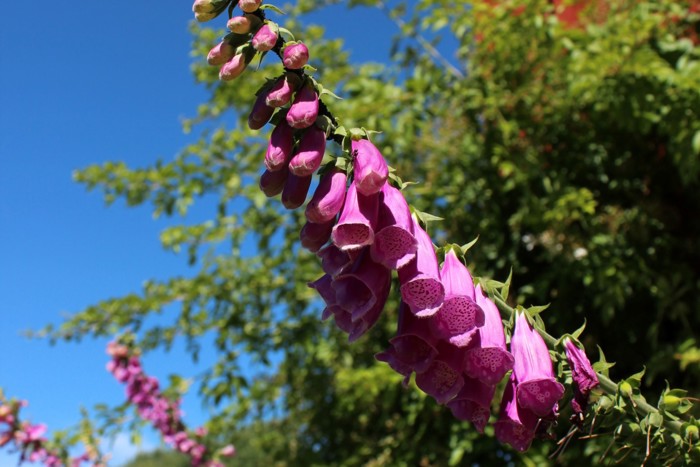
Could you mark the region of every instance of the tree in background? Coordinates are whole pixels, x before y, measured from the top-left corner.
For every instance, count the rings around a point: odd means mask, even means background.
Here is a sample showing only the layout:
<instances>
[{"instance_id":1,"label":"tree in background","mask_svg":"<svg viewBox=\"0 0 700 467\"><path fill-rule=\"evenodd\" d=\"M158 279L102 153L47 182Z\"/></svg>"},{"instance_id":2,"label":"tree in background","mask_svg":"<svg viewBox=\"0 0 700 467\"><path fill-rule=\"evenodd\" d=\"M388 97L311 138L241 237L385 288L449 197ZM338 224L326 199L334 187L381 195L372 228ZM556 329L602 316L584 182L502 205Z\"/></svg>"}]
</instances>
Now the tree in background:
<instances>
[{"instance_id":1,"label":"tree in background","mask_svg":"<svg viewBox=\"0 0 700 467\"><path fill-rule=\"evenodd\" d=\"M344 100L323 99L346 128L362 127L380 131L372 138L403 179L418 182L406 191L412 206L445 219L430 225L437 244L480 239L468 252L469 266L481 276L504 280L512 270L509 304L551 304L541 315L553 336L572 332L586 321L582 340L590 351L598 344L616 364L610 375L623 380L615 396L602 396L590 410L595 435L584 441L575 436L560 450L555 442L537 442L524 454L498 445L489 426L484 437L413 387L402 388L401 377L376 359L395 330L399 295L392 296L378 325L359 342L349 345L345 335L320 320L321 306L307 283L321 276L316 257L297 245L302 216L266 199L257 185L268 134L246 129L253 97L265 80L279 75L279 64L269 55L256 72L247 71L233 84L218 82L217 70L201 60L224 33L194 26L195 76L212 94L185 129L201 129L202 137L174 159L135 169L115 161L76 172L77 181L104 192L107 202L123 199L131 206L150 204L157 215L186 217L192 203L216 201L210 221L167 228L160 237L164 248L186 252L194 274L146 284L142 293L107 300L74 315L59 328L44 331L53 339L64 340L129 333L143 353L184 339L195 360L205 337L213 337L218 356L195 386L205 402L218 413L208 423L209 436L224 443L233 440L247 465L440 465L522 463L545 465L553 452L558 463L573 465L620 460L636 465L648 457L643 439L663 420L633 417L635 410L627 395L641 390L668 420L682 416L689 421L676 435L692 440L698 409L677 387L698 395L700 253L696 244L700 235L700 78L697 2L656 1L524 2L421 1L395 5L372 1L349 1L347 7L372 6L366 14L388 14L400 26L389 64L352 64L340 41L325 39L322 26L302 26L303 15L326 5L305 0L286 7L286 27L309 46L317 80ZM130 408L123 405L97 414L107 426ZM653 452L656 460L677 454L670 438L656 440L669 451ZM255 376L241 366L241 355L251 356L261 371ZM569 423L562 423L555 435L566 439ZM688 456L699 456L698 447L689 447ZM571 412L562 406L563 420Z\"/></svg>"}]
</instances>

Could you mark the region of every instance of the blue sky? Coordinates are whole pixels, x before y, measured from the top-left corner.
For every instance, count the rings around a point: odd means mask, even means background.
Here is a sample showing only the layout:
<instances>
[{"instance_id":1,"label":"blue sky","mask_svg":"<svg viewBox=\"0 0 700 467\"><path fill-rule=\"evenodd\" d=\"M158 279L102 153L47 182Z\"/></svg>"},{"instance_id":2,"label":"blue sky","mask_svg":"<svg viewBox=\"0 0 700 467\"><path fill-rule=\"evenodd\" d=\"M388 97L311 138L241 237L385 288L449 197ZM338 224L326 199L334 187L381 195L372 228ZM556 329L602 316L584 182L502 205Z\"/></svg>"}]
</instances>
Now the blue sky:
<instances>
[{"instance_id":1,"label":"blue sky","mask_svg":"<svg viewBox=\"0 0 700 467\"><path fill-rule=\"evenodd\" d=\"M77 423L80 405L88 407L100 402L117 403L124 401L124 390L105 370L104 340L50 346L47 341L25 339L20 332L59 322L64 314L77 311L100 300L140 290L144 280L188 273L186 259L164 251L158 242L159 233L167 224L181 220L153 219L148 208L126 209L122 203L106 208L99 193L90 193L70 179L72 171L92 163L119 160L141 167L160 158L169 159L197 136L182 134L180 119L194 115L197 104L207 97L204 89L196 85L190 74L190 36L186 28L191 17L191 3L162 0L112 2L80 0L66 3L37 0L30 2L9 2L4 6L0 30L0 291L0 385L7 395L29 400L30 405L22 412L29 420L48 424L50 428L64 428ZM391 37L397 28L377 11L362 10L340 16L332 8L312 17L330 28L329 36L344 37L355 61L386 61ZM149 355L145 360L146 371L161 377L175 371L191 376L197 369L183 364L182 351L178 349L167 355ZM185 400L186 422L193 427L206 419L195 398ZM113 465L118 465L135 452L124 437L117 440ZM0 450L0 467L16 466L16 457ZM360 19L365 27L361 36L354 30ZM159 441L148 437L145 447L152 448Z\"/></svg>"}]
</instances>

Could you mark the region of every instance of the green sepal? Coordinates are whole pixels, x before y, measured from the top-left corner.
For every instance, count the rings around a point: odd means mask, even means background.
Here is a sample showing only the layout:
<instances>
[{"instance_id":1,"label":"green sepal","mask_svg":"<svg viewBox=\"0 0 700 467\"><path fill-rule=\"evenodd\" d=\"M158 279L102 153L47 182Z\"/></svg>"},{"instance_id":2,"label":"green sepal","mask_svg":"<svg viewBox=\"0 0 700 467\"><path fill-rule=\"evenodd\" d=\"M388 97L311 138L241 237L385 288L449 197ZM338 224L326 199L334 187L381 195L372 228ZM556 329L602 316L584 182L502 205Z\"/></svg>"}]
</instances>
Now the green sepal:
<instances>
[{"instance_id":1,"label":"green sepal","mask_svg":"<svg viewBox=\"0 0 700 467\"><path fill-rule=\"evenodd\" d=\"M271 4L264 4L259 7L260 10L270 10L281 15L287 15L284 11L277 7Z\"/></svg>"}]
</instances>

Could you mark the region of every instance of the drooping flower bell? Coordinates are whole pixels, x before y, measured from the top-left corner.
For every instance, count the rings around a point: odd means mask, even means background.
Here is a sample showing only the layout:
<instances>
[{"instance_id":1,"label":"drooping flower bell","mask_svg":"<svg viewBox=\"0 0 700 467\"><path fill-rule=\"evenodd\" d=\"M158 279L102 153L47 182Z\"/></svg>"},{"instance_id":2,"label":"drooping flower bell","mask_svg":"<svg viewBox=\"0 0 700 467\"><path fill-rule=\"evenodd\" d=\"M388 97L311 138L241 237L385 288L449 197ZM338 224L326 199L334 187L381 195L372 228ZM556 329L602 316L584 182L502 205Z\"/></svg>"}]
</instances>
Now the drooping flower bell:
<instances>
[{"instance_id":1,"label":"drooping flower bell","mask_svg":"<svg viewBox=\"0 0 700 467\"><path fill-rule=\"evenodd\" d=\"M332 236L333 243L342 250L356 250L373 243L374 239L373 225L376 223L378 210L378 196L363 196L357 192L356 183L353 181L350 185L346 194L344 206L340 214L339 221L333 229Z\"/></svg>"},{"instance_id":2,"label":"drooping flower bell","mask_svg":"<svg viewBox=\"0 0 700 467\"><path fill-rule=\"evenodd\" d=\"M535 432L538 422L538 417L530 410L522 407L518 402L516 396L516 386L515 377L513 374L507 383L501 403L499 418L495 425L495 434L497 439L502 443L508 444L518 451L523 452L527 450L535 436Z\"/></svg>"},{"instance_id":3,"label":"drooping flower bell","mask_svg":"<svg viewBox=\"0 0 700 467\"><path fill-rule=\"evenodd\" d=\"M385 351L375 355L376 359L387 363L397 372L408 378L412 372L420 373L428 369L438 354L437 345L437 339L432 333L426 319L417 318L409 309L408 305L401 301L398 312L398 322L396 336L390 339L390 347Z\"/></svg>"},{"instance_id":4,"label":"drooping flower bell","mask_svg":"<svg viewBox=\"0 0 700 467\"><path fill-rule=\"evenodd\" d=\"M320 166L325 153L326 143L326 134L322 129L315 125L304 131L300 139L297 149L289 163L289 168L290 172L298 176L307 176L313 174Z\"/></svg>"},{"instance_id":5,"label":"drooping flower bell","mask_svg":"<svg viewBox=\"0 0 700 467\"><path fill-rule=\"evenodd\" d=\"M452 344L459 347L466 347L471 341L473 336L478 332L478 328L484 324L484 313L475 300L475 292L472 278L467 268L458 258L454 250L450 249L446 254L444 263L440 272L440 277L445 290L445 299L439 310L430 321L434 326L437 335L447 340Z\"/></svg>"},{"instance_id":6,"label":"drooping flower bell","mask_svg":"<svg viewBox=\"0 0 700 467\"><path fill-rule=\"evenodd\" d=\"M342 308L351 313L352 322L360 320L379 302L383 308L391 285L391 272L381 265L374 262L366 249L360 255L349 270L334 278L332 285L335 291L337 304Z\"/></svg>"},{"instance_id":7,"label":"drooping flower bell","mask_svg":"<svg viewBox=\"0 0 700 467\"><path fill-rule=\"evenodd\" d=\"M416 374L415 382L419 388L432 397L440 404L446 404L458 394L465 384L463 376L464 349L456 347L444 341L439 341L437 345L438 354L425 371Z\"/></svg>"},{"instance_id":8,"label":"drooping flower bell","mask_svg":"<svg viewBox=\"0 0 700 467\"><path fill-rule=\"evenodd\" d=\"M317 256L321 259L322 270L327 274L334 278L342 273L352 264L353 260L348 252L342 251L338 247L331 243L317 252Z\"/></svg>"},{"instance_id":9,"label":"drooping flower bell","mask_svg":"<svg viewBox=\"0 0 700 467\"><path fill-rule=\"evenodd\" d=\"M476 378L465 377L464 385L458 394L447 405L457 419L472 422L479 433L482 433L490 417L491 404L495 391L495 386L485 384Z\"/></svg>"},{"instance_id":10,"label":"drooping flower bell","mask_svg":"<svg viewBox=\"0 0 700 467\"><path fill-rule=\"evenodd\" d=\"M308 62L309 56L309 52L307 46L301 42L289 43L285 46L283 53L283 63L286 68L295 70L300 69Z\"/></svg>"},{"instance_id":11,"label":"drooping flower bell","mask_svg":"<svg viewBox=\"0 0 700 467\"><path fill-rule=\"evenodd\" d=\"M546 344L540 335L530 324L524 312L516 312L515 326L511 340L511 349L514 359L514 366L513 373L517 382L516 395L519 405L530 410L540 417L548 416L556 409L557 403L564 394L564 386L555 379L553 370L552 361Z\"/></svg>"},{"instance_id":12,"label":"drooping flower bell","mask_svg":"<svg viewBox=\"0 0 700 467\"><path fill-rule=\"evenodd\" d=\"M318 223L327 222L335 218L342 208L345 198L347 179L345 172L337 168L332 168L323 174L313 195L306 208L305 214L308 221ZM376 262L376 257L372 257Z\"/></svg>"},{"instance_id":13,"label":"drooping flower bell","mask_svg":"<svg viewBox=\"0 0 700 467\"><path fill-rule=\"evenodd\" d=\"M317 118L319 106L318 96L312 82L307 82L297 92L293 102L286 116L287 121L292 128L300 129L307 128L313 124Z\"/></svg>"},{"instance_id":14,"label":"drooping flower bell","mask_svg":"<svg viewBox=\"0 0 700 467\"><path fill-rule=\"evenodd\" d=\"M388 166L384 158L376 147L368 139L352 140L351 145L354 157L353 161L354 171L354 178L357 184L358 191L364 195L370 195L378 193L386 183L388 176Z\"/></svg>"},{"instance_id":15,"label":"drooping flower bell","mask_svg":"<svg viewBox=\"0 0 700 467\"><path fill-rule=\"evenodd\" d=\"M571 403L573 411L578 414L582 414L586 409L591 390L599 385L599 380L592 366L583 349L578 346L569 336L564 339L565 351L568 363L571 370L573 382L574 397Z\"/></svg>"},{"instance_id":16,"label":"drooping flower bell","mask_svg":"<svg viewBox=\"0 0 700 467\"><path fill-rule=\"evenodd\" d=\"M404 266L415 257L418 243L413 231L413 223L408 205L401 191L386 183L381 190L378 218L376 231L370 251L373 259L390 269L398 269Z\"/></svg>"},{"instance_id":17,"label":"drooping flower bell","mask_svg":"<svg viewBox=\"0 0 700 467\"><path fill-rule=\"evenodd\" d=\"M503 324L499 312L496 306L483 292L479 284L475 289L476 302L484 313L484 325L478 328L478 332L474 339L473 345L467 350L465 368L467 374L478 379L488 385L494 385L501 381L504 375L513 368L514 359L511 353L507 351Z\"/></svg>"},{"instance_id":18,"label":"drooping flower bell","mask_svg":"<svg viewBox=\"0 0 700 467\"><path fill-rule=\"evenodd\" d=\"M412 312L420 317L426 317L434 315L443 304L444 296L444 287L440 279L438 262L432 242L429 236L414 220L414 233L418 242L415 258L402 268L398 270L399 279L401 286L400 290L402 298L409 306Z\"/></svg>"}]
</instances>

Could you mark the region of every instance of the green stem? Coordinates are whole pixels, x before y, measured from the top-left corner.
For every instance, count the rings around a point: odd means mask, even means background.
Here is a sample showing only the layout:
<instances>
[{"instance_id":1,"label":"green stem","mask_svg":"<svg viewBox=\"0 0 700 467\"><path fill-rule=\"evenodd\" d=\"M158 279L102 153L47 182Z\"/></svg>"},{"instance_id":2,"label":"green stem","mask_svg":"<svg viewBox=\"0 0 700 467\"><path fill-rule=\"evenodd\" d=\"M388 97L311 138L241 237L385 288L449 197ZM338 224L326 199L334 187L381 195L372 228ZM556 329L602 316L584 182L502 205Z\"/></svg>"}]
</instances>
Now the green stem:
<instances>
[{"instance_id":1,"label":"green stem","mask_svg":"<svg viewBox=\"0 0 700 467\"><path fill-rule=\"evenodd\" d=\"M664 424L666 428L680 435L681 431L682 423L678 421L670 420L656 408L649 404L642 395L632 395L631 397L635 408L645 416L655 413L661 414L664 420ZM600 383L600 387L606 394L614 396L618 395L618 384L607 376L598 372L597 375ZM516 311L511 307L499 296L494 296L495 301L504 318L509 319ZM555 349L559 340L552 336L542 329L536 329L550 348Z\"/></svg>"}]
</instances>

